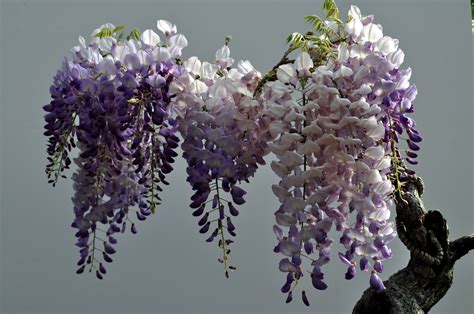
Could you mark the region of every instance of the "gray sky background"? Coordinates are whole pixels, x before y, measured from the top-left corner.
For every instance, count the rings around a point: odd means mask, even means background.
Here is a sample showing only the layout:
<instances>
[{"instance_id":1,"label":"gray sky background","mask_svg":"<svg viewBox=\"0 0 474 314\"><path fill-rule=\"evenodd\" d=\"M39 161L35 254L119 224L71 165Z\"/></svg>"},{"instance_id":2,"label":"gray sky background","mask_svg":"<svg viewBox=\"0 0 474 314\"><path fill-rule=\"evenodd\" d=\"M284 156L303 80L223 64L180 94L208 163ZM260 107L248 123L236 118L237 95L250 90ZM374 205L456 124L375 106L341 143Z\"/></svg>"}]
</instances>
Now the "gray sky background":
<instances>
[{"instance_id":1,"label":"gray sky background","mask_svg":"<svg viewBox=\"0 0 474 314\"><path fill-rule=\"evenodd\" d=\"M277 269L279 256L272 252L275 241L272 229L277 202L269 188L278 178L267 168L262 168L248 187L247 201L236 221L238 234L230 259L239 269L225 280L221 265L216 260L219 254L218 246L205 243L188 206L191 190L185 181L185 164L180 158L169 178L171 184L163 193L164 202L157 214L139 225L139 235L120 235L117 253L104 280L99 282L93 275L75 275L75 265L78 256L70 223L73 218L71 198L73 192L71 180L62 180L56 189L47 184L44 172L46 140L43 136L43 105L49 102L49 88L53 76L71 47L77 44L78 35L88 36L93 29L106 22L144 29L155 27L157 19L167 19L177 24L178 30L187 36L189 44L184 53L186 57L196 55L203 59L213 59L215 50L223 44L226 35L233 35L231 49L234 59L248 59L263 73L278 61L285 49L284 38L293 31L306 31L303 15L320 13L322 0L262 1L158 1L71 1L24 1L0 0L1 23L0 42L1 103L0 110L0 215L1 313L349 313L368 284L368 274L359 272L353 281L344 280L345 267L336 259L326 269L327 291L317 291L306 285L312 307L306 308L297 296L291 305L284 304L284 296L279 290L285 278ZM417 171L426 183L425 203L427 208L442 209L449 224L452 239L473 232L472 57L469 1L360 1L338 1L344 17L351 2L358 5L364 15L375 14L376 22L383 24L385 34L399 39L406 56L404 65L413 68L412 80L418 87L415 118L425 140ZM474 253L457 263L453 287L431 313L473 313ZM408 254L397 239L392 247L395 257L385 264L384 279L407 263Z\"/></svg>"}]
</instances>

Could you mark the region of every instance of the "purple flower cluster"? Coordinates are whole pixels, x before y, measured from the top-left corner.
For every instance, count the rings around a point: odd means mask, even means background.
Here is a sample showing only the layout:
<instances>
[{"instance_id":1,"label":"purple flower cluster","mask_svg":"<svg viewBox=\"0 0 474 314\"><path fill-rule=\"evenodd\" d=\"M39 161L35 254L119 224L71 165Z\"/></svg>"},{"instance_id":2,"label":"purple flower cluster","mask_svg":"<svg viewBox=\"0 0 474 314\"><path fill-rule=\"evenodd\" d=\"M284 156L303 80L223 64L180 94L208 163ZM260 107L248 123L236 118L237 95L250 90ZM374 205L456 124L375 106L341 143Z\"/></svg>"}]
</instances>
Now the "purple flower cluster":
<instances>
[{"instance_id":1,"label":"purple flower cluster","mask_svg":"<svg viewBox=\"0 0 474 314\"><path fill-rule=\"evenodd\" d=\"M72 61L65 61L61 70L57 73L51 92L53 100L43 108L49 112L45 117L47 122L45 135L50 136L48 151L50 155L48 170L50 176L56 175L52 182L56 183L57 175L71 163L67 155L72 146L77 146L80 155L74 160L78 167L73 176L75 194L73 199L75 219L71 226L76 229L77 245L80 249L80 256L78 273L82 273L87 267L90 272L94 269L99 280L106 271L102 261L111 262L117 240L113 234L124 232L128 226L133 234L138 232L130 214L135 213L138 220L144 220L160 203L160 185L166 184L165 175L171 172L179 140L176 134L178 126L171 100L174 95L170 87L176 75L181 75L183 69L176 65L171 56L178 57L186 44L184 36L166 32L168 45L158 46L159 36L151 30L145 30L140 40L119 41L113 37L94 37L97 31L93 33L92 42L88 45L80 38L81 45L74 48ZM105 24L101 28L114 29L113 25ZM171 23L160 21L165 26Z\"/></svg>"},{"instance_id":2,"label":"purple flower cluster","mask_svg":"<svg viewBox=\"0 0 474 314\"><path fill-rule=\"evenodd\" d=\"M217 238L219 246L223 252L220 262L224 263L226 276L228 276L228 268L232 270L233 266L227 266L229 246L234 240L226 239L226 235L235 236L235 228L231 217L239 215L235 205L243 205L245 192L238 184L243 181L248 182L248 178L253 176L259 164L263 164L262 151L255 143L258 132L257 117L260 111L260 104L252 98L252 92L260 75L247 60L239 62L236 68L231 68L233 61L229 54L229 47L226 45L217 51L215 63L202 62L194 56L183 62L189 74L181 79L182 91L174 100L177 104L186 102L187 106L180 121L180 130L184 138L182 146L183 156L188 164L187 171L188 175L187 180L195 191L191 198L190 207L194 209L193 215L199 218L200 233L211 233L206 241L211 242ZM226 195L230 194L231 201Z\"/></svg>"}]
</instances>

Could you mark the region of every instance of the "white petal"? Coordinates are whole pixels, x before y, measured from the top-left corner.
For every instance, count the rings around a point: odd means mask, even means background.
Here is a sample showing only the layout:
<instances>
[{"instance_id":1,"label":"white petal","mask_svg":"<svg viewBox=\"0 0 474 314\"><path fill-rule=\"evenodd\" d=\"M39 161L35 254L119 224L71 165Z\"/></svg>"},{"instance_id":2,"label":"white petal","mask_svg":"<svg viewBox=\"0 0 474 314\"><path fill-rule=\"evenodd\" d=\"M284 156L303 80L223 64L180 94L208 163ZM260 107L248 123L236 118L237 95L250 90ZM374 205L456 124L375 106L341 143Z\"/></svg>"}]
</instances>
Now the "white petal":
<instances>
[{"instance_id":1,"label":"white petal","mask_svg":"<svg viewBox=\"0 0 474 314\"><path fill-rule=\"evenodd\" d=\"M355 39L359 37L362 31L363 27L363 25L359 18L354 18L348 23L347 23L345 27L345 31Z\"/></svg>"},{"instance_id":2,"label":"white petal","mask_svg":"<svg viewBox=\"0 0 474 314\"><path fill-rule=\"evenodd\" d=\"M383 34L381 27L377 24L369 23L363 27L363 29L361 33L361 39L362 41L366 41L375 42L382 38Z\"/></svg>"},{"instance_id":3,"label":"white petal","mask_svg":"<svg viewBox=\"0 0 474 314\"><path fill-rule=\"evenodd\" d=\"M353 94L357 94L359 95L364 96L368 94L372 91L371 87L367 84L362 84L359 88L353 91Z\"/></svg>"},{"instance_id":4,"label":"white petal","mask_svg":"<svg viewBox=\"0 0 474 314\"><path fill-rule=\"evenodd\" d=\"M349 57L349 51L346 43L343 43L338 46L338 56L337 60L342 63L347 61L347 60Z\"/></svg>"},{"instance_id":5,"label":"white petal","mask_svg":"<svg viewBox=\"0 0 474 314\"><path fill-rule=\"evenodd\" d=\"M367 156L375 160L380 160L384 157L385 153L385 151L383 147L382 146L378 146L376 147L371 147L367 149L365 153L366 155Z\"/></svg>"},{"instance_id":6,"label":"white petal","mask_svg":"<svg viewBox=\"0 0 474 314\"><path fill-rule=\"evenodd\" d=\"M200 94L205 93L208 91L208 87L205 83L200 80L196 80L192 83L191 92L193 93Z\"/></svg>"},{"instance_id":7,"label":"white petal","mask_svg":"<svg viewBox=\"0 0 474 314\"><path fill-rule=\"evenodd\" d=\"M157 23L157 28L167 37L168 37L175 34L177 30L175 25L170 22L166 20L158 20Z\"/></svg>"},{"instance_id":8,"label":"white petal","mask_svg":"<svg viewBox=\"0 0 474 314\"><path fill-rule=\"evenodd\" d=\"M397 89L407 89L409 86L410 85L409 80L411 76L412 72L411 68L407 68L407 69L400 71L402 72L401 75L400 79L396 86Z\"/></svg>"},{"instance_id":9,"label":"white petal","mask_svg":"<svg viewBox=\"0 0 474 314\"><path fill-rule=\"evenodd\" d=\"M152 50L151 55L154 61L165 61L170 59L171 57L171 55L169 51L166 47L156 47Z\"/></svg>"},{"instance_id":10,"label":"white petal","mask_svg":"<svg viewBox=\"0 0 474 314\"><path fill-rule=\"evenodd\" d=\"M221 81L220 83L212 85L209 94L210 97L222 98L225 98L228 94L228 92L224 84L223 85Z\"/></svg>"},{"instance_id":11,"label":"white petal","mask_svg":"<svg viewBox=\"0 0 474 314\"><path fill-rule=\"evenodd\" d=\"M99 49L100 49L105 52L111 52L112 48L116 42L116 39L112 37L103 37L105 38L100 38L98 42Z\"/></svg>"},{"instance_id":12,"label":"white petal","mask_svg":"<svg viewBox=\"0 0 474 314\"><path fill-rule=\"evenodd\" d=\"M302 52L295 60L295 69L300 72L301 71L309 71L313 66L313 62L310 56L307 52Z\"/></svg>"},{"instance_id":13,"label":"white petal","mask_svg":"<svg viewBox=\"0 0 474 314\"><path fill-rule=\"evenodd\" d=\"M217 50L215 54L216 60L226 60L229 58L230 54L230 50L228 46L226 45L224 45L224 46Z\"/></svg>"},{"instance_id":14,"label":"white petal","mask_svg":"<svg viewBox=\"0 0 474 314\"><path fill-rule=\"evenodd\" d=\"M296 218L291 215L284 214L280 213L276 213L275 216L277 224L283 226L288 226L296 224Z\"/></svg>"},{"instance_id":15,"label":"white petal","mask_svg":"<svg viewBox=\"0 0 474 314\"><path fill-rule=\"evenodd\" d=\"M279 122L271 122L268 128L268 130L272 138L276 138L277 136L283 132L283 127L281 123Z\"/></svg>"},{"instance_id":16,"label":"white petal","mask_svg":"<svg viewBox=\"0 0 474 314\"><path fill-rule=\"evenodd\" d=\"M130 50L131 53L135 53L139 50L141 49L141 41L133 40L135 39L130 39L126 44Z\"/></svg>"},{"instance_id":17,"label":"white petal","mask_svg":"<svg viewBox=\"0 0 474 314\"><path fill-rule=\"evenodd\" d=\"M237 69L240 73L245 74L246 74L250 72L255 71L255 69L251 63L247 60L240 60L237 64Z\"/></svg>"},{"instance_id":18,"label":"white petal","mask_svg":"<svg viewBox=\"0 0 474 314\"><path fill-rule=\"evenodd\" d=\"M86 43L84 37L80 36L79 37L79 41L80 45L82 48L86 48Z\"/></svg>"},{"instance_id":19,"label":"white petal","mask_svg":"<svg viewBox=\"0 0 474 314\"><path fill-rule=\"evenodd\" d=\"M290 212L295 213L302 211L306 206L306 201L299 197L295 197L291 196L286 199L286 200L283 204L283 208L284 208L286 212Z\"/></svg>"},{"instance_id":20,"label":"white petal","mask_svg":"<svg viewBox=\"0 0 474 314\"><path fill-rule=\"evenodd\" d=\"M360 173L366 173L370 171L370 169L368 165L366 163L358 161L358 162L355 163L355 170Z\"/></svg>"},{"instance_id":21,"label":"white petal","mask_svg":"<svg viewBox=\"0 0 474 314\"><path fill-rule=\"evenodd\" d=\"M148 29L144 31L141 36L141 39L146 45L155 46L160 42L160 38L159 35L152 30L150 29Z\"/></svg>"},{"instance_id":22,"label":"white petal","mask_svg":"<svg viewBox=\"0 0 474 314\"><path fill-rule=\"evenodd\" d=\"M137 55L133 54L128 54L124 59L124 63L128 69L135 70L139 70L141 67L140 60Z\"/></svg>"},{"instance_id":23,"label":"white petal","mask_svg":"<svg viewBox=\"0 0 474 314\"><path fill-rule=\"evenodd\" d=\"M351 109L359 109L363 111L370 109L370 106L366 101L364 97L361 97L359 100L353 103L348 107ZM369 87L368 87L369 89L371 88Z\"/></svg>"},{"instance_id":24,"label":"white petal","mask_svg":"<svg viewBox=\"0 0 474 314\"><path fill-rule=\"evenodd\" d=\"M305 155L310 155L314 153L319 153L321 149L320 150L320 146L316 143L312 141L305 141L307 142L300 146L299 146L297 150L298 154Z\"/></svg>"},{"instance_id":25,"label":"white petal","mask_svg":"<svg viewBox=\"0 0 474 314\"><path fill-rule=\"evenodd\" d=\"M303 159L300 155L295 152L291 151L286 151L282 157L281 156L280 162L284 165L290 168L292 168L301 164L302 164L303 160Z\"/></svg>"},{"instance_id":26,"label":"white petal","mask_svg":"<svg viewBox=\"0 0 474 314\"><path fill-rule=\"evenodd\" d=\"M271 168L274 172L276 174L280 177L282 178L285 177L289 174L289 171L286 166L282 165L281 163L276 161L272 161L270 167L271 165Z\"/></svg>"},{"instance_id":27,"label":"white petal","mask_svg":"<svg viewBox=\"0 0 474 314\"><path fill-rule=\"evenodd\" d=\"M194 74L198 74L198 76L201 72L201 61L195 56L193 56L191 57L183 63L183 65L186 69L188 72L192 72Z\"/></svg>"},{"instance_id":28,"label":"white petal","mask_svg":"<svg viewBox=\"0 0 474 314\"><path fill-rule=\"evenodd\" d=\"M398 68L404 61L405 54L404 53L401 49L398 49L398 50L391 53L387 56L387 58L394 67Z\"/></svg>"},{"instance_id":29,"label":"white petal","mask_svg":"<svg viewBox=\"0 0 474 314\"><path fill-rule=\"evenodd\" d=\"M283 83L289 83L292 78L293 78L295 73L294 72L293 66L292 66L288 64L284 64L284 65L279 66L277 70L277 79Z\"/></svg>"},{"instance_id":30,"label":"white petal","mask_svg":"<svg viewBox=\"0 0 474 314\"><path fill-rule=\"evenodd\" d=\"M321 135L323 131L322 130L317 124L318 123L314 122L312 124L304 128L303 127L302 133L305 135Z\"/></svg>"},{"instance_id":31,"label":"white petal","mask_svg":"<svg viewBox=\"0 0 474 314\"><path fill-rule=\"evenodd\" d=\"M168 49L170 53L171 58L179 58L181 56L182 52L182 48L181 48L177 46L169 46Z\"/></svg>"},{"instance_id":32,"label":"white petal","mask_svg":"<svg viewBox=\"0 0 474 314\"><path fill-rule=\"evenodd\" d=\"M375 211L369 215L369 218L376 220L381 222L386 221L390 218L390 211L389 209L385 207L380 207L382 208L379 208Z\"/></svg>"},{"instance_id":33,"label":"white petal","mask_svg":"<svg viewBox=\"0 0 474 314\"><path fill-rule=\"evenodd\" d=\"M381 171L388 169L391 165L391 158L388 156L383 158L375 165L375 168Z\"/></svg>"},{"instance_id":34,"label":"white petal","mask_svg":"<svg viewBox=\"0 0 474 314\"><path fill-rule=\"evenodd\" d=\"M321 170L319 169L311 169L303 172L302 177L305 181L312 180L310 179L317 178L321 178L323 174Z\"/></svg>"},{"instance_id":35,"label":"white petal","mask_svg":"<svg viewBox=\"0 0 474 314\"><path fill-rule=\"evenodd\" d=\"M380 182L374 186L374 192L379 194L380 195L387 195L392 192L392 185L390 181L391 180L386 180L382 182Z\"/></svg>"},{"instance_id":36,"label":"white petal","mask_svg":"<svg viewBox=\"0 0 474 314\"><path fill-rule=\"evenodd\" d=\"M381 52L386 55L397 50L398 48L398 40L392 38L388 36L384 36L377 41L376 46L377 50Z\"/></svg>"},{"instance_id":37,"label":"white petal","mask_svg":"<svg viewBox=\"0 0 474 314\"><path fill-rule=\"evenodd\" d=\"M127 55L131 52L128 46L122 45L116 45L112 50L112 54L115 59L120 61L123 62L126 55Z\"/></svg>"},{"instance_id":38,"label":"white petal","mask_svg":"<svg viewBox=\"0 0 474 314\"><path fill-rule=\"evenodd\" d=\"M212 64L208 62L203 62L201 68L201 76L205 78L211 79L215 79L214 78L217 72L218 68L215 64Z\"/></svg>"},{"instance_id":39,"label":"white petal","mask_svg":"<svg viewBox=\"0 0 474 314\"><path fill-rule=\"evenodd\" d=\"M361 19L361 13L360 9L356 6L355 5L351 5L350 9L348 13L348 15L352 16L354 18Z\"/></svg>"},{"instance_id":40,"label":"white petal","mask_svg":"<svg viewBox=\"0 0 474 314\"><path fill-rule=\"evenodd\" d=\"M301 187L304 185L304 181L301 176L292 175L284 178L280 181L280 185L289 189L289 188L294 187Z\"/></svg>"},{"instance_id":41,"label":"white petal","mask_svg":"<svg viewBox=\"0 0 474 314\"><path fill-rule=\"evenodd\" d=\"M382 177L381 176L379 171L377 170L371 170L367 178L367 182L373 184L375 184L383 181Z\"/></svg>"},{"instance_id":42,"label":"white petal","mask_svg":"<svg viewBox=\"0 0 474 314\"><path fill-rule=\"evenodd\" d=\"M139 60L140 64L145 65L151 64L152 60L152 56L150 54L143 50L141 50L136 53L138 54L136 54Z\"/></svg>"},{"instance_id":43,"label":"white petal","mask_svg":"<svg viewBox=\"0 0 474 314\"><path fill-rule=\"evenodd\" d=\"M169 45L172 46L176 46L182 49L188 45L188 42L185 36L181 34L179 34L172 36L169 40Z\"/></svg>"},{"instance_id":44,"label":"white petal","mask_svg":"<svg viewBox=\"0 0 474 314\"><path fill-rule=\"evenodd\" d=\"M107 75L112 75L116 73L117 70L114 63L113 59L109 56L105 58L98 64L98 71L103 74L109 76Z\"/></svg>"},{"instance_id":45,"label":"white petal","mask_svg":"<svg viewBox=\"0 0 474 314\"><path fill-rule=\"evenodd\" d=\"M341 67L335 72L333 77L336 78L351 76L353 73L352 69L343 65L341 65Z\"/></svg>"},{"instance_id":46,"label":"white petal","mask_svg":"<svg viewBox=\"0 0 474 314\"><path fill-rule=\"evenodd\" d=\"M363 81L370 73L369 69L365 66L364 65L360 66L354 75L353 79L354 81L354 83L359 84L363 82Z\"/></svg>"},{"instance_id":47,"label":"white petal","mask_svg":"<svg viewBox=\"0 0 474 314\"><path fill-rule=\"evenodd\" d=\"M371 212L373 212L376 208L374 204L370 198L365 198L362 204L362 208L366 213Z\"/></svg>"},{"instance_id":48,"label":"white petal","mask_svg":"<svg viewBox=\"0 0 474 314\"><path fill-rule=\"evenodd\" d=\"M290 193L284 188L276 184L273 184L272 186L272 190L275 195L276 196L278 197L280 202L285 201L283 200L290 196Z\"/></svg>"}]
</instances>

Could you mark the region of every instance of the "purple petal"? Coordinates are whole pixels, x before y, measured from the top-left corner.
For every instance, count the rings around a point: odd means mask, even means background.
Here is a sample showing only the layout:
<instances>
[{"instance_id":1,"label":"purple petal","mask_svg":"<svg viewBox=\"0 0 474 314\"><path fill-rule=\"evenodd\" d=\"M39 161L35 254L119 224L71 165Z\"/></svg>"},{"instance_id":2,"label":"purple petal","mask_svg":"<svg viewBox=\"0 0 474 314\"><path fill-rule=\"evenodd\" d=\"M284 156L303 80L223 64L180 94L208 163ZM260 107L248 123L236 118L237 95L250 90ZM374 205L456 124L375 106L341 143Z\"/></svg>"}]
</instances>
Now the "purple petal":
<instances>
[{"instance_id":1,"label":"purple petal","mask_svg":"<svg viewBox=\"0 0 474 314\"><path fill-rule=\"evenodd\" d=\"M85 268L85 265L82 266L78 269L77 269L76 273L79 274L83 273Z\"/></svg>"},{"instance_id":2,"label":"purple petal","mask_svg":"<svg viewBox=\"0 0 474 314\"><path fill-rule=\"evenodd\" d=\"M378 291L386 289L385 288L385 287L382 280L380 278L376 273L376 272L373 271L371 274L370 279L370 286Z\"/></svg>"},{"instance_id":3,"label":"purple petal","mask_svg":"<svg viewBox=\"0 0 474 314\"><path fill-rule=\"evenodd\" d=\"M415 151L419 151L420 149L420 147L412 141L411 140L407 140L408 147L412 150Z\"/></svg>"},{"instance_id":4,"label":"purple petal","mask_svg":"<svg viewBox=\"0 0 474 314\"><path fill-rule=\"evenodd\" d=\"M210 222L208 222L198 231L201 233L205 233L209 230L210 224Z\"/></svg>"},{"instance_id":5,"label":"purple petal","mask_svg":"<svg viewBox=\"0 0 474 314\"><path fill-rule=\"evenodd\" d=\"M228 202L228 206L229 208L230 214L234 216L238 216L239 213L237 209L233 206L231 202Z\"/></svg>"},{"instance_id":6,"label":"purple petal","mask_svg":"<svg viewBox=\"0 0 474 314\"><path fill-rule=\"evenodd\" d=\"M422 141L422 137L417 133L411 129L408 129L407 132L410 139L412 141L417 143Z\"/></svg>"},{"instance_id":7,"label":"purple petal","mask_svg":"<svg viewBox=\"0 0 474 314\"><path fill-rule=\"evenodd\" d=\"M378 261L375 261L374 265L374 269L379 273L382 273L383 271L383 265L381 261L380 260L376 260Z\"/></svg>"},{"instance_id":8,"label":"purple petal","mask_svg":"<svg viewBox=\"0 0 474 314\"><path fill-rule=\"evenodd\" d=\"M281 240L283 237L283 232L280 227L279 227L276 225L273 226L273 231L278 240Z\"/></svg>"},{"instance_id":9,"label":"purple petal","mask_svg":"<svg viewBox=\"0 0 474 314\"><path fill-rule=\"evenodd\" d=\"M360 267L361 271L367 271L368 269L369 264L368 261L367 257L363 256L360 260Z\"/></svg>"},{"instance_id":10,"label":"purple petal","mask_svg":"<svg viewBox=\"0 0 474 314\"><path fill-rule=\"evenodd\" d=\"M197 217L201 216L204 211L205 207L205 204L202 204L199 208L192 213L193 216Z\"/></svg>"},{"instance_id":11,"label":"purple petal","mask_svg":"<svg viewBox=\"0 0 474 314\"><path fill-rule=\"evenodd\" d=\"M96 277L101 280L103 279L103 277L101 273L100 273L98 269L96 272Z\"/></svg>"},{"instance_id":12,"label":"purple petal","mask_svg":"<svg viewBox=\"0 0 474 314\"><path fill-rule=\"evenodd\" d=\"M346 280L350 280L355 276L356 272L356 270L354 266L350 266L349 268L348 266L347 272L345 274L345 278Z\"/></svg>"},{"instance_id":13,"label":"purple petal","mask_svg":"<svg viewBox=\"0 0 474 314\"><path fill-rule=\"evenodd\" d=\"M345 255L339 252L338 255L341 261L345 264L349 266L353 266L353 263L347 259Z\"/></svg>"},{"instance_id":14,"label":"purple petal","mask_svg":"<svg viewBox=\"0 0 474 314\"><path fill-rule=\"evenodd\" d=\"M108 255L104 252L103 253L103 257L104 261L108 262L109 263L113 262L113 259Z\"/></svg>"},{"instance_id":15,"label":"purple petal","mask_svg":"<svg viewBox=\"0 0 474 314\"><path fill-rule=\"evenodd\" d=\"M108 254L114 254L116 251L109 243L105 242L104 243L104 251Z\"/></svg>"},{"instance_id":16,"label":"purple petal","mask_svg":"<svg viewBox=\"0 0 474 314\"><path fill-rule=\"evenodd\" d=\"M312 276L312 283L315 289L321 290L325 290L327 289L327 285L321 280L317 278L314 276Z\"/></svg>"},{"instance_id":17,"label":"purple petal","mask_svg":"<svg viewBox=\"0 0 474 314\"><path fill-rule=\"evenodd\" d=\"M100 263L99 266L99 270L102 274L106 274L107 271L106 270L102 263Z\"/></svg>"},{"instance_id":18,"label":"purple petal","mask_svg":"<svg viewBox=\"0 0 474 314\"><path fill-rule=\"evenodd\" d=\"M296 266L292 263L290 262L288 258L283 258L285 259L280 260L279 265L279 270L282 272L296 272Z\"/></svg>"},{"instance_id":19,"label":"purple petal","mask_svg":"<svg viewBox=\"0 0 474 314\"><path fill-rule=\"evenodd\" d=\"M279 245L280 251L281 253L286 256L292 256L299 253L300 251L300 245L291 241L285 240L281 241L280 242L280 247Z\"/></svg>"},{"instance_id":20,"label":"purple petal","mask_svg":"<svg viewBox=\"0 0 474 314\"><path fill-rule=\"evenodd\" d=\"M281 292L284 293L290 292L289 291L291 288L291 282L286 282L281 288Z\"/></svg>"},{"instance_id":21,"label":"purple petal","mask_svg":"<svg viewBox=\"0 0 474 314\"><path fill-rule=\"evenodd\" d=\"M302 300L303 302L306 306L310 306L310 304L307 298L305 290L303 290L302 293Z\"/></svg>"}]
</instances>

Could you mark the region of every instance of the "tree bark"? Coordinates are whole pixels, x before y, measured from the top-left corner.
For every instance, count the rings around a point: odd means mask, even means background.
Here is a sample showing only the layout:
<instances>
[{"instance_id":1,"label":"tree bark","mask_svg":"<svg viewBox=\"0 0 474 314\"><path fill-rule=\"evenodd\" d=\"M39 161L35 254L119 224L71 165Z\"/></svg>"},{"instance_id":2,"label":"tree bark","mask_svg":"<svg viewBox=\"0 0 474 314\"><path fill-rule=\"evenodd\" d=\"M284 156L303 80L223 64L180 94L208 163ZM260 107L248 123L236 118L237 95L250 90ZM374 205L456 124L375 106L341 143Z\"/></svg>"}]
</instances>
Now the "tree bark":
<instances>
[{"instance_id":1,"label":"tree bark","mask_svg":"<svg viewBox=\"0 0 474 314\"><path fill-rule=\"evenodd\" d=\"M410 259L407 266L393 275L384 282L386 289L382 291L377 291L372 288L367 289L353 309L353 314L388 313L420 314L428 312L446 293L453 283L453 270L455 262L474 248L474 235L465 236L453 241L448 241L449 230L446 221L440 212L436 210L425 211L421 197L424 188L421 179L415 176L410 176L405 178L401 193L395 196L395 200L397 216L396 221L397 232L402 242L410 252Z\"/></svg>"}]
</instances>

